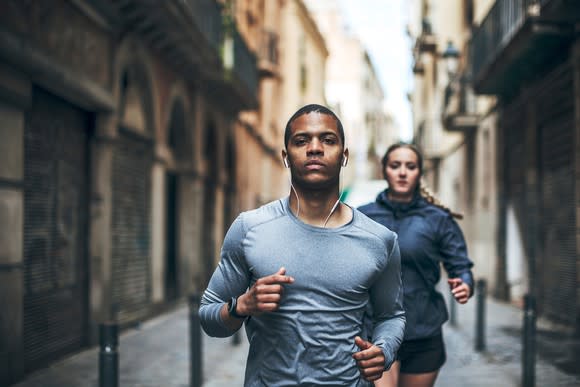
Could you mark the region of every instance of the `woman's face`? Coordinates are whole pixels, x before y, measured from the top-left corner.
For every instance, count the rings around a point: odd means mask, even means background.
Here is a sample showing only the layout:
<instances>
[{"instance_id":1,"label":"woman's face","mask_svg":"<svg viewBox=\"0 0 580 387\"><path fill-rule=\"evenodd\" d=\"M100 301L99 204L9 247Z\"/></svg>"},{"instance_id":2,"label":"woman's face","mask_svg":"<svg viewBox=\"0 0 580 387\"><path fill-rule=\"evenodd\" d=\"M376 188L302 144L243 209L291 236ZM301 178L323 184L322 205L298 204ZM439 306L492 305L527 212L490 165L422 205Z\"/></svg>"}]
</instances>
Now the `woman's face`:
<instances>
[{"instance_id":1,"label":"woman's face","mask_svg":"<svg viewBox=\"0 0 580 387\"><path fill-rule=\"evenodd\" d=\"M394 150L389 154L385 169L385 173L389 188L390 198L396 201L410 201L419 182L421 172L419 167L417 155L411 148L401 147Z\"/></svg>"}]
</instances>

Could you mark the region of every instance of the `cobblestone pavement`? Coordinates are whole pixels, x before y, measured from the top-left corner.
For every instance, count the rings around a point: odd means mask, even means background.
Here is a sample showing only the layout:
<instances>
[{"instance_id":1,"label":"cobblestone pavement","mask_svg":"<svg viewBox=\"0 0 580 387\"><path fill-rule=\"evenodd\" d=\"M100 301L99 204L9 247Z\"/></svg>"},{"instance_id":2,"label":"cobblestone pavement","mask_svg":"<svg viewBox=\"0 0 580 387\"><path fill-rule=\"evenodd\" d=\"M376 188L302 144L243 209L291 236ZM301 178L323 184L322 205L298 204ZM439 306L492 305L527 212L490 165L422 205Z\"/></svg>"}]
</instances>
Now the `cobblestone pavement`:
<instances>
[{"instance_id":1,"label":"cobblestone pavement","mask_svg":"<svg viewBox=\"0 0 580 387\"><path fill-rule=\"evenodd\" d=\"M475 297L466 305L458 306L456 327L445 325L444 330L448 359L437 380L436 387L460 386L477 387L521 387L521 333L522 311L514 307L488 299L486 303L486 349L481 352L474 351L475 311ZM149 321L139 327L123 333L120 343L120 387L185 387L189 385L189 324L187 306L182 306L172 312ZM538 354L536 368L536 387L580 386L580 378L578 342L549 333L550 329L538 324ZM238 345L233 345L232 339L203 337L204 371L204 387L229 387L242 386L248 345L244 332ZM98 350L94 348L82 352L35 373L13 387L98 387Z\"/></svg>"}]
</instances>

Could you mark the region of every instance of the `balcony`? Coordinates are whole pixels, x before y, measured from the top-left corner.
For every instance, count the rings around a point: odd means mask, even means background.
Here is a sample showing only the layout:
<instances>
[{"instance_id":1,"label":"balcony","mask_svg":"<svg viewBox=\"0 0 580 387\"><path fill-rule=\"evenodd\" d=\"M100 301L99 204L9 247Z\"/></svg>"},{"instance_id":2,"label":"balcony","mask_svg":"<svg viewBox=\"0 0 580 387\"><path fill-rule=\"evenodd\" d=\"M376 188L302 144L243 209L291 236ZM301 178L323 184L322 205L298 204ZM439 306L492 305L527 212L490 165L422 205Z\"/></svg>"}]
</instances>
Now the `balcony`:
<instances>
[{"instance_id":1,"label":"balcony","mask_svg":"<svg viewBox=\"0 0 580 387\"><path fill-rule=\"evenodd\" d=\"M476 98L472 88L471 83L466 77L462 76L452 81L446 88L444 102L444 110L442 116L442 122L445 129L451 132L460 132L467 133L475 131L477 129L480 117L477 113L476 104Z\"/></svg>"},{"instance_id":2,"label":"balcony","mask_svg":"<svg viewBox=\"0 0 580 387\"><path fill-rule=\"evenodd\" d=\"M472 68L474 90L479 94L487 94L508 95L519 89L522 83L533 78L536 74L546 68L563 53L572 40L574 33L574 15L580 14L580 2L573 0L497 0L478 28L474 30L470 48L470 61Z\"/></svg>"},{"instance_id":3,"label":"balcony","mask_svg":"<svg viewBox=\"0 0 580 387\"><path fill-rule=\"evenodd\" d=\"M260 76L267 77L274 77L278 75L279 58L279 54L278 50L279 46L279 37L277 33L272 31L266 30L262 31L258 55L258 68Z\"/></svg>"},{"instance_id":4,"label":"balcony","mask_svg":"<svg viewBox=\"0 0 580 387\"><path fill-rule=\"evenodd\" d=\"M141 36L187 79L200 85L216 100L228 105L234 111L256 108L257 104L257 71L255 58L239 35L235 26L230 20L223 6L215 0L114 0L122 21Z\"/></svg>"},{"instance_id":5,"label":"balcony","mask_svg":"<svg viewBox=\"0 0 580 387\"><path fill-rule=\"evenodd\" d=\"M416 49L419 53L427 53L425 52L435 53L437 46L437 41L435 36L432 31L431 22L427 19L423 19L422 24L422 29L421 34L417 37L416 42Z\"/></svg>"}]
</instances>

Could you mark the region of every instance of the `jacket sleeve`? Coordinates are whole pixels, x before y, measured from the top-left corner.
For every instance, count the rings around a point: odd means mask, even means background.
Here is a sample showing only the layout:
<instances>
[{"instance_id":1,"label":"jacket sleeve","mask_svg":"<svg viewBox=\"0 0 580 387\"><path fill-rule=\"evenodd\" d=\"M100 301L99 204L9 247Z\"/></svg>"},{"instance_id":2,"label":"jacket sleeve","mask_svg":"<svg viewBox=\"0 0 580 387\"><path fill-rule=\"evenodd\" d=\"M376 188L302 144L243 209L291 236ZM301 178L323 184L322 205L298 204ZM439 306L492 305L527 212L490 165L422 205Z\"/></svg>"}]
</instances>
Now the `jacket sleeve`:
<instances>
[{"instance_id":1,"label":"jacket sleeve","mask_svg":"<svg viewBox=\"0 0 580 387\"><path fill-rule=\"evenodd\" d=\"M387 262L378 279L370 289L370 299L373 312L373 343L382 349L385 356L385 369L388 370L394 361L398 349L403 339L405 328L405 313L403 307L403 290L401 276L401 271L400 252L396 236L393 240Z\"/></svg>"},{"instance_id":2,"label":"jacket sleeve","mask_svg":"<svg viewBox=\"0 0 580 387\"><path fill-rule=\"evenodd\" d=\"M245 234L242 214L233 222L225 237L221 251L220 261L217 268L216 268L202 297L199 312L201 326L208 335L215 337L226 337L231 335L236 332L226 327L220 316L220 311L224 304L228 302L231 297L236 297L244 293L248 288L250 281L250 272L245 259L243 244Z\"/></svg>"},{"instance_id":3,"label":"jacket sleeve","mask_svg":"<svg viewBox=\"0 0 580 387\"><path fill-rule=\"evenodd\" d=\"M469 259L465 240L462 232L460 228L453 218L450 215L445 217L440 227L440 251L443 265L448 274L449 278L459 278L470 286L473 295L474 285L473 275L471 269L474 263Z\"/></svg>"}]
</instances>

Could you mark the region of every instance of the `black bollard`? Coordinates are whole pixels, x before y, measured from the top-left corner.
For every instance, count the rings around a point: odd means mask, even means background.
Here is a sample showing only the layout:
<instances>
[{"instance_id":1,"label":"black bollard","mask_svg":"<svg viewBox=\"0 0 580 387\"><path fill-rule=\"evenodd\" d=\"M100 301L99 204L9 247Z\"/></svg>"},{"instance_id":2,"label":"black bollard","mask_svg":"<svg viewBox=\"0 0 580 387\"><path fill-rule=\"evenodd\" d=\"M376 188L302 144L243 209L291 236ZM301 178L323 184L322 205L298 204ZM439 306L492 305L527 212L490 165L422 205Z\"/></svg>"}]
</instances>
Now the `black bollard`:
<instances>
[{"instance_id":1,"label":"black bollard","mask_svg":"<svg viewBox=\"0 0 580 387\"><path fill-rule=\"evenodd\" d=\"M233 346L237 346L240 345L241 341L241 330L239 330L235 332L232 338L232 344Z\"/></svg>"},{"instance_id":2,"label":"black bollard","mask_svg":"<svg viewBox=\"0 0 580 387\"><path fill-rule=\"evenodd\" d=\"M452 294L449 299L450 299L449 304L450 302L449 309L449 321L451 326L457 326L457 306L456 304L457 302L453 296Z\"/></svg>"},{"instance_id":3,"label":"black bollard","mask_svg":"<svg viewBox=\"0 0 580 387\"><path fill-rule=\"evenodd\" d=\"M118 325L115 323L104 323L100 325L100 341L99 364L99 387L117 387L119 384L119 365L118 342Z\"/></svg>"},{"instance_id":4,"label":"black bollard","mask_svg":"<svg viewBox=\"0 0 580 387\"><path fill-rule=\"evenodd\" d=\"M486 345L485 340L485 325L486 315L485 311L486 293L486 281L483 279L479 279L476 284L476 319L475 350L477 351L481 351L485 350Z\"/></svg>"},{"instance_id":5,"label":"black bollard","mask_svg":"<svg viewBox=\"0 0 580 387\"><path fill-rule=\"evenodd\" d=\"M196 293L190 296L189 300L190 314L190 387L201 387L203 379L202 339L201 328L199 316L200 295Z\"/></svg>"},{"instance_id":6,"label":"black bollard","mask_svg":"<svg viewBox=\"0 0 580 387\"><path fill-rule=\"evenodd\" d=\"M535 359L536 321L535 298L527 293L524 297L523 339L522 348L522 373L522 387L535 387Z\"/></svg>"}]
</instances>

